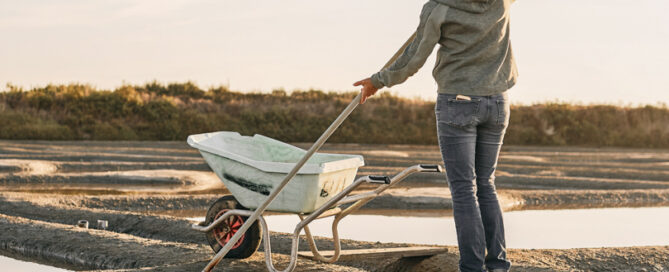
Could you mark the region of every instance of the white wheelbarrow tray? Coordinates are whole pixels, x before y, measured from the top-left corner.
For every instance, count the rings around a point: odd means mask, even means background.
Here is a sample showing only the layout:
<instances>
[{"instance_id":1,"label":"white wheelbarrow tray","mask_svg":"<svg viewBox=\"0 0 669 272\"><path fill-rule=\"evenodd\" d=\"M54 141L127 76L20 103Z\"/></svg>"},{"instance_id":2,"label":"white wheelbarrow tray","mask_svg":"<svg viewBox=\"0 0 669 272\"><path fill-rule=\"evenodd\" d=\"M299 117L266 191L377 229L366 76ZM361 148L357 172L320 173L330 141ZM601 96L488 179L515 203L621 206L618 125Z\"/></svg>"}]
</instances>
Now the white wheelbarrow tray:
<instances>
[{"instance_id":1,"label":"white wheelbarrow tray","mask_svg":"<svg viewBox=\"0 0 669 272\"><path fill-rule=\"evenodd\" d=\"M262 135L243 136L236 132L223 131L188 136L189 145L199 150L208 164L234 196L244 206L252 210L260 206L274 189L292 169L299 159L303 157L306 151L302 149ZM364 165L363 157L359 155L316 153L307 162L267 208L268 210L295 213L309 213L315 210L352 183L355 178L358 168Z\"/></svg>"}]
</instances>

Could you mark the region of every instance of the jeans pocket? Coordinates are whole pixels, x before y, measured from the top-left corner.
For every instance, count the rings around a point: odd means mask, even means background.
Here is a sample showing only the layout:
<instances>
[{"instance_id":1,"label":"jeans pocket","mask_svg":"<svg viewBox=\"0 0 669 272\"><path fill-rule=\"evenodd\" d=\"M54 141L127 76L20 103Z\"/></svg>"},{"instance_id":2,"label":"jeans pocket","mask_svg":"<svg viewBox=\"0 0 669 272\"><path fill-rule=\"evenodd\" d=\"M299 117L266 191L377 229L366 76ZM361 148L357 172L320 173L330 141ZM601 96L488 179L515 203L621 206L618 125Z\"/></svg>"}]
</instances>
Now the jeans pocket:
<instances>
[{"instance_id":1,"label":"jeans pocket","mask_svg":"<svg viewBox=\"0 0 669 272\"><path fill-rule=\"evenodd\" d=\"M507 100L503 99L498 99L500 100L496 100L497 112L497 120L496 124L502 127L507 127L509 123L510 115L510 106Z\"/></svg>"},{"instance_id":2,"label":"jeans pocket","mask_svg":"<svg viewBox=\"0 0 669 272\"><path fill-rule=\"evenodd\" d=\"M439 112L441 112L440 116L441 121L451 126L460 127L469 127L474 125L478 122L479 106L482 99L474 98L470 100L457 100L453 98L450 98L445 105L446 107Z\"/></svg>"}]
</instances>

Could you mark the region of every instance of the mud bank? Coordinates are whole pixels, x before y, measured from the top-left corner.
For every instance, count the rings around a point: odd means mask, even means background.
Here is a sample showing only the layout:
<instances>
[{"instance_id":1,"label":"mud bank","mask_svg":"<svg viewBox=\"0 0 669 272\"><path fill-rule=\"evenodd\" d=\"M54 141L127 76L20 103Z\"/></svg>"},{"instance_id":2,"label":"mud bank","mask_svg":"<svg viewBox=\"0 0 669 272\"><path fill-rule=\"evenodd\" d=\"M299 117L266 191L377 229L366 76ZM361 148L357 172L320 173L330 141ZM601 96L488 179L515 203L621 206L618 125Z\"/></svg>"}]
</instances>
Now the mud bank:
<instances>
[{"instance_id":1,"label":"mud bank","mask_svg":"<svg viewBox=\"0 0 669 272\"><path fill-rule=\"evenodd\" d=\"M151 267L203 260L202 256L206 249L202 246L144 238L132 235L98 230L80 229L73 226L14 217L3 216L0 219L0 228L3 234L0 243L0 247L8 251L51 261L55 264L63 263L85 269L112 269L146 267ZM181 261L172 260L162 257L167 249L181 256ZM137 256L155 255L155 258L137 258Z\"/></svg>"},{"instance_id":2,"label":"mud bank","mask_svg":"<svg viewBox=\"0 0 669 272\"><path fill-rule=\"evenodd\" d=\"M665 189L661 190L562 190L558 191L550 190L504 190L499 193L508 199L507 203L513 203L505 207L509 210L532 209L553 209L576 208L593 208L616 207L631 207L654 206L669 206L669 190Z\"/></svg>"},{"instance_id":3,"label":"mud bank","mask_svg":"<svg viewBox=\"0 0 669 272\"><path fill-rule=\"evenodd\" d=\"M669 206L669 189L653 190L638 189L634 190L519 190L498 189L498 197L503 210L541 209L586 208L623 207L657 206ZM363 209L413 210L428 209L452 209L452 199L447 187L429 187L418 190L406 188L391 190L366 204ZM419 195L415 193L430 190L430 192Z\"/></svg>"}]
</instances>

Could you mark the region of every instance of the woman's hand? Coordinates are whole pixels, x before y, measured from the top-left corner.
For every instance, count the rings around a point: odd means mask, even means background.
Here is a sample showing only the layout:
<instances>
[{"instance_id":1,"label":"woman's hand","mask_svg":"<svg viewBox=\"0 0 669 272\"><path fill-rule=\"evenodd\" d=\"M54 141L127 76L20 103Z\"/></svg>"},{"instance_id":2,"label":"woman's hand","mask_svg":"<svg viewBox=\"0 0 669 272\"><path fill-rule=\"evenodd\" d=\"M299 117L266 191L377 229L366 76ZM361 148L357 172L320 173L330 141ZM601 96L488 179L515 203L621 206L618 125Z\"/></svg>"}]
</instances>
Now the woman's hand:
<instances>
[{"instance_id":1,"label":"woman's hand","mask_svg":"<svg viewBox=\"0 0 669 272\"><path fill-rule=\"evenodd\" d=\"M370 78L365 78L367 79L364 79L354 83L353 86L362 86L361 92L362 96L361 99L360 104L364 104L368 97L369 97L375 94L378 90L372 83Z\"/></svg>"}]
</instances>

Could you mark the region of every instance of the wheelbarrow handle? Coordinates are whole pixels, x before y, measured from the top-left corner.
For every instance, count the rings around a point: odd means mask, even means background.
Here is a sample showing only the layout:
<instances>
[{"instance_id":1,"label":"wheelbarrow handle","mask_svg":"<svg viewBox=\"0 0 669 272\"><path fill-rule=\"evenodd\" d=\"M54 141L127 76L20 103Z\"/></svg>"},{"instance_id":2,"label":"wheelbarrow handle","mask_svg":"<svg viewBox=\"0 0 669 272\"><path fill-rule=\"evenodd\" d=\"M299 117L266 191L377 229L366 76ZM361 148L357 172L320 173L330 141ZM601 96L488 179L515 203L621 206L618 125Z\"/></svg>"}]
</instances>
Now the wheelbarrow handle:
<instances>
[{"instance_id":1,"label":"wheelbarrow handle","mask_svg":"<svg viewBox=\"0 0 669 272\"><path fill-rule=\"evenodd\" d=\"M435 164L420 164L419 167L421 168L421 172L443 172L443 167L442 169L441 165Z\"/></svg>"},{"instance_id":2,"label":"wheelbarrow handle","mask_svg":"<svg viewBox=\"0 0 669 272\"><path fill-rule=\"evenodd\" d=\"M212 270L230 250L232 247L250 227L261 215L288 183L297 173L313 154L319 149L341 124L360 103L363 93L359 93L323 133L318 139L306 152L302 158L298 161L290 172L286 175L282 181L271 193L266 199L245 222L223 247L219 251L212 259L203 270L208 272ZM389 67L398 58L413 41L416 36L415 31L410 38L405 43L385 65L383 68ZM285 271L292 271L296 264L296 259L291 257L291 262ZM264 254L271 254L271 252L267 252Z\"/></svg>"},{"instance_id":3,"label":"wheelbarrow handle","mask_svg":"<svg viewBox=\"0 0 669 272\"><path fill-rule=\"evenodd\" d=\"M370 183L385 184L389 184L391 183L391 179L387 176L374 175L370 175L366 177L366 181Z\"/></svg>"}]
</instances>

